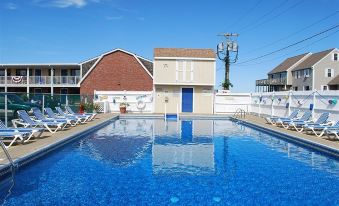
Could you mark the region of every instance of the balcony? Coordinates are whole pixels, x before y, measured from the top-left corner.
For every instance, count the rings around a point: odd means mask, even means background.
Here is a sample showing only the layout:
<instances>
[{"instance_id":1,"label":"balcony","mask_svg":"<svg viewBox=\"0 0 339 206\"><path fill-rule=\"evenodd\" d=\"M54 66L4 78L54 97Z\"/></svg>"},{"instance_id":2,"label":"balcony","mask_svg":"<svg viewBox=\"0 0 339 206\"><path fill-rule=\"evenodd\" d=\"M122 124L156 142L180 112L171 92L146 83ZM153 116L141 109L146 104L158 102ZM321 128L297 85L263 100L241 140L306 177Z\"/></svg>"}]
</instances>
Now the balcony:
<instances>
[{"instance_id":1,"label":"balcony","mask_svg":"<svg viewBox=\"0 0 339 206\"><path fill-rule=\"evenodd\" d=\"M7 86L14 86L12 87L19 86L48 86L48 87L52 85L51 83L52 81L51 76L28 76L30 77L24 76L8 76L7 79ZM54 76L53 79L53 86L75 86L79 83L80 79L80 76ZM5 86L6 82L6 77L2 76L0 76L0 84L1 86Z\"/></svg>"},{"instance_id":2,"label":"balcony","mask_svg":"<svg viewBox=\"0 0 339 206\"><path fill-rule=\"evenodd\" d=\"M266 79L256 80L256 86L263 86L278 85L286 85L287 83L287 82L286 78L281 79L279 78L275 79Z\"/></svg>"}]
</instances>

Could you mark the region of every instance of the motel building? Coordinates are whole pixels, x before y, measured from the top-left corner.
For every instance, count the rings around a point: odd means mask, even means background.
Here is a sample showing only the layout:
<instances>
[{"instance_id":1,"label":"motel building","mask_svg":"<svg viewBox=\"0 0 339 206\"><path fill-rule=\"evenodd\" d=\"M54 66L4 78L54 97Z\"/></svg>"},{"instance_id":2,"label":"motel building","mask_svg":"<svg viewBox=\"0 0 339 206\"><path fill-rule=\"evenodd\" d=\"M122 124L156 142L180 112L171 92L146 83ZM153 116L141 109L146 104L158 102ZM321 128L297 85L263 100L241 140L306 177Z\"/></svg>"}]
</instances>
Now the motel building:
<instances>
[{"instance_id":1,"label":"motel building","mask_svg":"<svg viewBox=\"0 0 339 206\"><path fill-rule=\"evenodd\" d=\"M152 70L153 66L152 61L122 49L118 48L78 63L65 63L27 64L0 64L0 92L7 92L32 94L41 93L55 95L61 94L62 95L69 94L80 95L94 95L94 91L103 91L107 93L123 91L125 92L134 91L152 92L153 88Z\"/></svg>"},{"instance_id":2,"label":"motel building","mask_svg":"<svg viewBox=\"0 0 339 206\"><path fill-rule=\"evenodd\" d=\"M216 65L216 57L214 51L211 49L189 49L167 48L154 48L154 70L153 75L154 97L154 113L188 113L213 114L213 104L215 79Z\"/></svg>"},{"instance_id":3,"label":"motel building","mask_svg":"<svg viewBox=\"0 0 339 206\"><path fill-rule=\"evenodd\" d=\"M4 92L7 88L7 92L24 93L39 93L62 94L79 94L80 89L79 84L82 73L81 64L75 63L48 63L44 64L4 64L0 65L0 92Z\"/></svg>"}]
</instances>

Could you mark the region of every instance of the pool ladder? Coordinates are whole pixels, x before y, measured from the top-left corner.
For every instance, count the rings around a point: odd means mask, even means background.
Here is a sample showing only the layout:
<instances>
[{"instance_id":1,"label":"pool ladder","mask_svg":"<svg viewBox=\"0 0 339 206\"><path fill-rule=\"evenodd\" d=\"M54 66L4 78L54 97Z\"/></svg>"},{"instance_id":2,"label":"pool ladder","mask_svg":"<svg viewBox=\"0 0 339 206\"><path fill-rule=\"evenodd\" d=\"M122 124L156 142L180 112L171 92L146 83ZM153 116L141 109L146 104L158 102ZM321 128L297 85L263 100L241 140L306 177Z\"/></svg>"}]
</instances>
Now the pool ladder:
<instances>
[{"instance_id":1,"label":"pool ladder","mask_svg":"<svg viewBox=\"0 0 339 206\"><path fill-rule=\"evenodd\" d=\"M246 116L246 111L240 108L239 107L233 115L234 118L240 118L238 117L242 118L245 118Z\"/></svg>"},{"instance_id":2,"label":"pool ladder","mask_svg":"<svg viewBox=\"0 0 339 206\"><path fill-rule=\"evenodd\" d=\"M12 159L9 153L8 152L8 151L5 145L2 140L0 140L0 144L6 156L9 161L11 166L15 169L16 167L16 165Z\"/></svg>"}]
</instances>

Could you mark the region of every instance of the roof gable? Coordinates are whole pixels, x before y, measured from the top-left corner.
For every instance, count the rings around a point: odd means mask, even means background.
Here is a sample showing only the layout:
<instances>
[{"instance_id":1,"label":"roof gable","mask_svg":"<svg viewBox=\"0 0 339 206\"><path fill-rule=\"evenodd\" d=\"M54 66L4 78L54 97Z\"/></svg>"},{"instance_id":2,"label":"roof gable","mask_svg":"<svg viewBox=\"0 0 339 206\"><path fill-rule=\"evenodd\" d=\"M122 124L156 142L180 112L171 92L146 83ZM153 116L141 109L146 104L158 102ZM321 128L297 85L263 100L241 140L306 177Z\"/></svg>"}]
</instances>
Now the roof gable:
<instances>
[{"instance_id":1,"label":"roof gable","mask_svg":"<svg viewBox=\"0 0 339 206\"><path fill-rule=\"evenodd\" d=\"M334 50L335 50L335 48L331 48L333 49L330 49L316 53L313 54L309 56L302 62L298 65L291 71L294 71L304 69L310 68L314 66L314 65L320 61L326 56Z\"/></svg>"},{"instance_id":2,"label":"roof gable","mask_svg":"<svg viewBox=\"0 0 339 206\"><path fill-rule=\"evenodd\" d=\"M304 54L303 54L292 57L286 59L280 64L268 73L269 74L279 73L288 71L290 69L298 63L304 58L309 55L310 55L310 53L306 53Z\"/></svg>"},{"instance_id":3,"label":"roof gable","mask_svg":"<svg viewBox=\"0 0 339 206\"><path fill-rule=\"evenodd\" d=\"M216 58L216 55L213 49L198 49L178 48L155 48L154 51L154 57L180 57L199 58Z\"/></svg>"},{"instance_id":4,"label":"roof gable","mask_svg":"<svg viewBox=\"0 0 339 206\"><path fill-rule=\"evenodd\" d=\"M154 71L153 70L153 65L152 61L146 59L142 57L132 53L119 48L112 50L101 55L100 56L98 59L93 58L90 60L94 61L95 59L95 62L88 71L79 82L78 84L80 85L86 78L89 74L96 66L105 56L113 53L119 51L125 53L134 57L147 73L153 80L152 72ZM145 65L143 64L147 64L147 68ZM143 61L143 62L141 61L142 59ZM150 65L151 63L151 67Z\"/></svg>"},{"instance_id":5,"label":"roof gable","mask_svg":"<svg viewBox=\"0 0 339 206\"><path fill-rule=\"evenodd\" d=\"M331 80L328 84L329 85L339 85L339 75L336 76L336 77Z\"/></svg>"}]
</instances>

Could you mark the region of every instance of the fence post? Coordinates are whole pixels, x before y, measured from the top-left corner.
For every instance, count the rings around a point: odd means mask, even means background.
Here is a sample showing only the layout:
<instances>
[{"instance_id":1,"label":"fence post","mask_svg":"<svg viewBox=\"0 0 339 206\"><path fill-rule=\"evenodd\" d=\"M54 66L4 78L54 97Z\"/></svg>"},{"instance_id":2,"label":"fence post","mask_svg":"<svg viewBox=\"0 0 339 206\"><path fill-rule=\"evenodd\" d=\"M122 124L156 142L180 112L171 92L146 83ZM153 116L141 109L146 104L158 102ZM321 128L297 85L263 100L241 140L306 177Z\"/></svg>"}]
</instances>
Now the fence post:
<instances>
[{"instance_id":1,"label":"fence post","mask_svg":"<svg viewBox=\"0 0 339 206\"><path fill-rule=\"evenodd\" d=\"M259 94L258 108L259 111L258 116L261 117L261 105L260 107L262 99L262 94Z\"/></svg>"},{"instance_id":2,"label":"fence post","mask_svg":"<svg viewBox=\"0 0 339 206\"><path fill-rule=\"evenodd\" d=\"M8 125L8 103L7 105L8 102L7 97L7 93L5 93L5 100L4 98L5 102L5 122L6 128Z\"/></svg>"},{"instance_id":3,"label":"fence post","mask_svg":"<svg viewBox=\"0 0 339 206\"><path fill-rule=\"evenodd\" d=\"M312 115L312 119L316 118L315 117L315 111L314 113L315 109L316 103L315 105L316 101L316 95L317 91L318 90L314 89L313 96L313 102Z\"/></svg>"},{"instance_id":4,"label":"fence post","mask_svg":"<svg viewBox=\"0 0 339 206\"><path fill-rule=\"evenodd\" d=\"M68 106L68 95L66 93L66 106Z\"/></svg>"},{"instance_id":5,"label":"fence post","mask_svg":"<svg viewBox=\"0 0 339 206\"><path fill-rule=\"evenodd\" d=\"M272 96L271 101L272 99L271 108L271 117L275 116L274 115L274 102L275 94L274 90Z\"/></svg>"},{"instance_id":6,"label":"fence post","mask_svg":"<svg viewBox=\"0 0 339 206\"><path fill-rule=\"evenodd\" d=\"M292 114L291 113L291 97L292 99L291 93L291 89L288 94L288 115Z\"/></svg>"},{"instance_id":7,"label":"fence post","mask_svg":"<svg viewBox=\"0 0 339 206\"><path fill-rule=\"evenodd\" d=\"M43 93L42 100L42 112L44 115L45 101L45 96Z\"/></svg>"},{"instance_id":8,"label":"fence post","mask_svg":"<svg viewBox=\"0 0 339 206\"><path fill-rule=\"evenodd\" d=\"M252 113L252 93L250 93L250 103L248 108L247 109L247 113L248 111L251 115Z\"/></svg>"}]
</instances>

